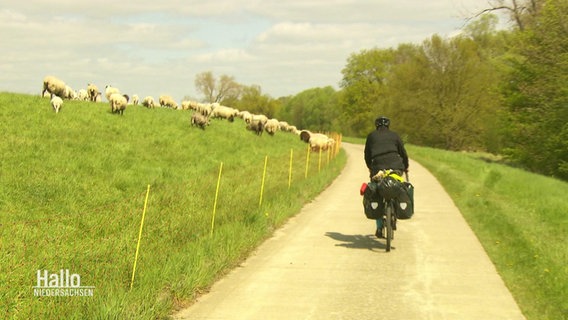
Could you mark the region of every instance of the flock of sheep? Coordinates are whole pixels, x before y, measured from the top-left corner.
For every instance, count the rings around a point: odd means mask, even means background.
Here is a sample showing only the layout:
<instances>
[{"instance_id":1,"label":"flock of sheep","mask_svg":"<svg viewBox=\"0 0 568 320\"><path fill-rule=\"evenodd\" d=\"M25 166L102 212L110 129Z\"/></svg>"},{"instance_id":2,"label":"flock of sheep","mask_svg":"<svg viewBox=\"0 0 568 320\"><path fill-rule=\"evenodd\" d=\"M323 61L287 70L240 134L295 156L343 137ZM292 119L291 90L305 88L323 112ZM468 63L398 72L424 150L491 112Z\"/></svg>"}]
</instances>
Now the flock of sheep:
<instances>
[{"instance_id":1,"label":"flock of sheep","mask_svg":"<svg viewBox=\"0 0 568 320\"><path fill-rule=\"evenodd\" d=\"M181 101L181 107L171 96L161 95L158 101L160 107L178 110L191 110L190 124L204 130L210 124L210 118L225 119L232 123L235 118L240 118L246 123L246 129L251 131L260 136L264 131L273 136L277 131L289 132L300 136L301 140L310 144L311 151L327 150L335 145L335 140L322 133L313 133L308 130L300 130L286 122L272 119L260 114L253 114L247 111L240 111L234 108L214 103L203 103L187 100ZM51 98L50 103L56 114L60 111L64 99L97 102L102 102L102 93L95 84L88 84L87 88L76 91L54 76L46 76L43 80L42 96ZM137 94L133 95L131 99L127 94L122 94L118 88L107 85L104 92L112 113L123 114L128 104L139 105L149 108L155 108L157 104L152 96L146 96L141 102Z\"/></svg>"}]
</instances>

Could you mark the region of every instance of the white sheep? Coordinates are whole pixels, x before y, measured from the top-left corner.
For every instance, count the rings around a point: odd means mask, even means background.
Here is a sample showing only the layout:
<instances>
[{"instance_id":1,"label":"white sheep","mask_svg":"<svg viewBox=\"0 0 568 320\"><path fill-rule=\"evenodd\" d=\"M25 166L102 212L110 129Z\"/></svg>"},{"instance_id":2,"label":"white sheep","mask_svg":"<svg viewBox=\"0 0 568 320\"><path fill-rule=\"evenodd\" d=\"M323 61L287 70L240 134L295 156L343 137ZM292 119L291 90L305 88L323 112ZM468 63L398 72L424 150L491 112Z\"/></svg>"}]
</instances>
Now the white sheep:
<instances>
[{"instance_id":1,"label":"white sheep","mask_svg":"<svg viewBox=\"0 0 568 320\"><path fill-rule=\"evenodd\" d=\"M109 103L111 108L111 112L114 113L118 113L123 116L123 113L126 108L128 101L127 97L118 93L114 93L110 95L109 99Z\"/></svg>"},{"instance_id":2,"label":"white sheep","mask_svg":"<svg viewBox=\"0 0 568 320\"><path fill-rule=\"evenodd\" d=\"M206 116L210 116L212 112L213 108L211 104L199 103L196 106L196 110L200 113Z\"/></svg>"},{"instance_id":3,"label":"white sheep","mask_svg":"<svg viewBox=\"0 0 568 320\"><path fill-rule=\"evenodd\" d=\"M264 126L264 130L269 134L270 134L272 137L275 133L279 128L279 121L276 119L270 119L268 120L267 120Z\"/></svg>"},{"instance_id":4,"label":"white sheep","mask_svg":"<svg viewBox=\"0 0 568 320\"><path fill-rule=\"evenodd\" d=\"M171 96L167 95L161 95L159 98L159 103L161 107L166 107L174 109L178 109L178 105L177 103Z\"/></svg>"},{"instance_id":5,"label":"white sheep","mask_svg":"<svg viewBox=\"0 0 568 320\"><path fill-rule=\"evenodd\" d=\"M266 116L262 115L253 115L251 119L250 123L247 124L246 129L254 132L258 135L260 136L264 130L264 127L268 119Z\"/></svg>"},{"instance_id":6,"label":"white sheep","mask_svg":"<svg viewBox=\"0 0 568 320\"><path fill-rule=\"evenodd\" d=\"M135 93L132 97L132 104L134 105L138 105L140 100L138 95L136 94Z\"/></svg>"},{"instance_id":7,"label":"white sheep","mask_svg":"<svg viewBox=\"0 0 568 320\"><path fill-rule=\"evenodd\" d=\"M73 90L70 86L66 85L65 88L65 92L64 97L65 99L74 100L77 98L77 94L74 89Z\"/></svg>"},{"instance_id":8,"label":"white sheep","mask_svg":"<svg viewBox=\"0 0 568 320\"><path fill-rule=\"evenodd\" d=\"M240 111L237 116L243 119L246 124L250 123L252 119L252 114L250 112L246 111Z\"/></svg>"},{"instance_id":9,"label":"white sheep","mask_svg":"<svg viewBox=\"0 0 568 320\"><path fill-rule=\"evenodd\" d=\"M100 94L98 87L96 85L89 83L87 87L87 89L88 99L93 102L96 102L96 99L97 95L101 95Z\"/></svg>"},{"instance_id":10,"label":"white sheep","mask_svg":"<svg viewBox=\"0 0 568 320\"><path fill-rule=\"evenodd\" d=\"M50 102L52 107L57 114L60 110L62 106L63 102L62 98L54 94L53 93Z\"/></svg>"},{"instance_id":11,"label":"white sheep","mask_svg":"<svg viewBox=\"0 0 568 320\"><path fill-rule=\"evenodd\" d=\"M153 97L151 96L147 96L143 99L142 104L142 105L148 108L154 108L155 106L155 102Z\"/></svg>"},{"instance_id":12,"label":"white sheep","mask_svg":"<svg viewBox=\"0 0 568 320\"><path fill-rule=\"evenodd\" d=\"M226 119L231 122L233 122L235 117L238 115L238 110L237 110L233 108L221 105L217 105L213 107L213 105L212 104L213 109L212 110L211 116L215 118L221 118Z\"/></svg>"},{"instance_id":13,"label":"white sheep","mask_svg":"<svg viewBox=\"0 0 568 320\"><path fill-rule=\"evenodd\" d=\"M110 100L110 96L115 93L120 93L120 90L117 88L110 85L106 85L105 88L105 96L109 102Z\"/></svg>"},{"instance_id":14,"label":"white sheep","mask_svg":"<svg viewBox=\"0 0 568 320\"><path fill-rule=\"evenodd\" d=\"M53 76L46 76L43 80L43 89L41 94L43 97L45 92L49 92L50 96L53 94L57 95L59 97L64 97L66 92L66 84L61 80Z\"/></svg>"},{"instance_id":15,"label":"white sheep","mask_svg":"<svg viewBox=\"0 0 568 320\"><path fill-rule=\"evenodd\" d=\"M202 113L197 112L193 112L193 113L190 120L191 125L199 127L204 130L206 129L204 128L210 124L209 117L201 114Z\"/></svg>"},{"instance_id":16,"label":"white sheep","mask_svg":"<svg viewBox=\"0 0 568 320\"><path fill-rule=\"evenodd\" d=\"M88 101L88 93L86 89L80 89L77 94L77 99L83 101Z\"/></svg>"}]
</instances>

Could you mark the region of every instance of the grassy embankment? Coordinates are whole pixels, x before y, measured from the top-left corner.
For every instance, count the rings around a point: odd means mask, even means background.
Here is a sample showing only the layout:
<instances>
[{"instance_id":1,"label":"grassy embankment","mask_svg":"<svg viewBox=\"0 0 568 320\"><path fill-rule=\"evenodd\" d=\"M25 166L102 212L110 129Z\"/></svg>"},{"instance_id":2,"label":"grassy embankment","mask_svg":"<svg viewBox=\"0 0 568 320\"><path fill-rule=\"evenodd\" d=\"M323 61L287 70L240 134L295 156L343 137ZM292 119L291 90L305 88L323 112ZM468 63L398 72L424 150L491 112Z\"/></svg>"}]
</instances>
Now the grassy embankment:
<instances>
[{"instance_id":1,"label":"grassy embankment","mask_svg":"<svg viewBox=\"0 0 568 320\"><path fill-rule=\"evenodd\" d=\"M189 112L129 106L123 116L110 114L108 105L66 100L59 115L52 111L47 98L0 92L0 155L0 319L153 319L166 317L171 311L211 285L213 281L236 265L261 242L329 184L340 171L346 160L343 151L330 158L312 152L306 179L307 145L292 134L279 132L274 136L264 135L259 137L246 130L241 118L232 123L215 119L205 131L189 126ZM81 286L95 286L93 297L36 297L32 287L36 285L37 270L45 270L54 273L64 268L80 276ZM147 185L150 189L133 288L129 290ZM221 161L223 165L213 231L212 216ZM259 206L264 164L268 155L263 201ZM293 153L291 188L288 184L291 149Z\"/></svg>"},{"instance_id":2,"label":"grassy embankment","mask_svg":"<svg viewBox=\"0 0 568 320\"><path fill-rule=\"evenodd\" d=\"M493 157L489 155L445 151L408 145L407 150L411 158L424 166L437 177L454 201L477 236L522 310L527 319L568 319L568 250L566 244L568 232L568 183L547 177L534 174L501 164ZM364 143L363 139L344 139L354 143Z\"/></svg>"}]
</instances>

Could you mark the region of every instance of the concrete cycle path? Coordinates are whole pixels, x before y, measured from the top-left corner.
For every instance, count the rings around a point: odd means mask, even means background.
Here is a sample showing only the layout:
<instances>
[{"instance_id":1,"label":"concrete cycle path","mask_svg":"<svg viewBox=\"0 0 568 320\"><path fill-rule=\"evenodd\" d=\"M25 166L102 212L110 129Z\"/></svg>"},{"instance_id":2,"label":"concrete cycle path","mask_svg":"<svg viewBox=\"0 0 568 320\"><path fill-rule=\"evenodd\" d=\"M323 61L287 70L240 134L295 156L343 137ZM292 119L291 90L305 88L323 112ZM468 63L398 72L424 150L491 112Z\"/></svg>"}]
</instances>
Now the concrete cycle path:
<instances>
[{"instance_id":1,"label":"concrete cycle path","mask_svg":"<svg viewBox=\"0 0 568 320\"><path fill-rule=\"evenodd\" d=\"M525 319L516 303L477 239L448 195L435 178L425 169L413 160L410 164L410 180L415 187L415 213L412 219L398 222L391 252L385 252L383 239L374 238L375 222L364 216L359 188L369 177L363 158L363 146L343 143L348 159L345 169L331 185L265 242L240 266L216 283L207 294L202 296L191 306L173 315L175 319L244 319L248 320L345 319L371 320L388 319L476 319Z\"/></svg>"}]
</instances>

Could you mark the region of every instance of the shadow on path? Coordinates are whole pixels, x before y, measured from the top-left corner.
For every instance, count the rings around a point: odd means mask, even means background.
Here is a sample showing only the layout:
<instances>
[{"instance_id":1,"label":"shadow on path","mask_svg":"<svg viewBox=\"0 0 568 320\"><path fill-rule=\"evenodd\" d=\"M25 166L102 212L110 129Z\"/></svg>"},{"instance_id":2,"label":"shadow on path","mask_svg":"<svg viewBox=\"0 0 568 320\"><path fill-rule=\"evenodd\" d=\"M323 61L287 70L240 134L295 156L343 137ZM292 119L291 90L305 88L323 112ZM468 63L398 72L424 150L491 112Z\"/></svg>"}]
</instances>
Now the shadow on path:
<instances>
[{"instance_id":1,"label":"shadow on path","mask_svg":"<svg viewBox=\"0 0 568 320\"><path fill-rule=\"evenodd\" d=\"M367 249L372 251L379 250L384 250L386 246L383 242L381 242L373 235L347 235L336 232L326 232L325 235L335 240L343 242L335 245L340 246L348 248L361 249ZM392 249L396 249L393 246Z\"/></svg>"}]
</instances>

